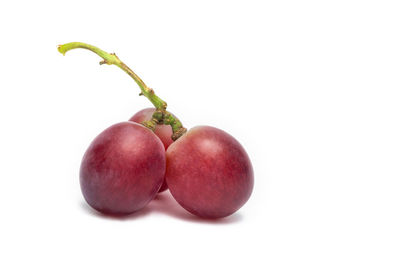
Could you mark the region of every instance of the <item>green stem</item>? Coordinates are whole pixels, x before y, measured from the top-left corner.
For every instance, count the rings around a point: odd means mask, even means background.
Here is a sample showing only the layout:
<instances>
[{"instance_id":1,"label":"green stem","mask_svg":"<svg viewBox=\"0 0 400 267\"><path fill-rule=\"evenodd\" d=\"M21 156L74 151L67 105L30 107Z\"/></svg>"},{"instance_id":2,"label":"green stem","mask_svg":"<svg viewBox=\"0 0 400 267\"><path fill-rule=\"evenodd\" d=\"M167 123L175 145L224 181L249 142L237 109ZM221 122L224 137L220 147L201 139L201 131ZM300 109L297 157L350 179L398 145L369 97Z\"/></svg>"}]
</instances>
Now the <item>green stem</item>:
<instances>
[{"instance_id":1,"label":"green stem","mask_svg":"<svg viewBox=\"0 0 400 267\"><path fill-rule=\"evenodd\" d=\"M148 98L151 102L156 108L156 109L160 109L165 110L168 104L160 98L154 93L153 89L149 88L140 78L136 73L135 73L117 57L115 53L108 53L104 51L99 48L85 43L77 42L73 42L62 45L58 45L58 51L64 55L67 51L78 48L81 48L89 50L95 53L100 56L104 60L99 63L101 64L116 65L128 74L137 83L141 90L141 94Z\"/></svg>"},{"instance_id":2,"label":"green stem","mask_svg":"<svg viewBox=\"0 0 400 267\"><path fill-rule=\"evenodd\" d=\"M155 94L154 90L150 88L143 82L139 76L135 73L125 64L117 57L115 53L108 53L104 51L99 48L85 43L79 42L73 42L58 46L58 51L64 55L67 51L78 48L81 48L89 50L95 53L104 59L99 64L115 65L124 71L137 83L141 90L140 95L143 95L150 100L150 102L156 107L156 111L153 115L153 119L144 123L145 126L154 130L156 124L162 124L171 125L173 132L172 139L175 140L177 139L187 131L182 125L180 121L170 113L166 111L167 103L160 98Z\"/></svg>"},{"instance_id":3,"label":"green stem","mask_svg":"<svg viewBox=\"0 0 400 267\"><path fill-rule=\"evenodd\" d=\"M174 116L170 113L167 111L165 112L163 112L163 116L162 123L166 125L170 125L172 127L173 135L171 136L172 140L176 140L183 135L187 131L186 128L184 128L181 122Z\"/></svg>"}]
</instances>

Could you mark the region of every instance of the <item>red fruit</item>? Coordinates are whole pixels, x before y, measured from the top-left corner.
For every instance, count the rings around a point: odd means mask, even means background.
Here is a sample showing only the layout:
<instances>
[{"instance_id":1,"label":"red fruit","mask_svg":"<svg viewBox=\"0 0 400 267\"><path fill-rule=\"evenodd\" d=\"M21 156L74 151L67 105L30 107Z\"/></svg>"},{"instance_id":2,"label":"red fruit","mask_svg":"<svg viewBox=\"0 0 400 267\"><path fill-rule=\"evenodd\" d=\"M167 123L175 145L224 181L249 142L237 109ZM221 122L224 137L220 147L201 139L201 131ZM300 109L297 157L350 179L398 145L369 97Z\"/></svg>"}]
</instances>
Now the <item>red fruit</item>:
<instances>
[{"instance_id":1,"label":"red fruit","mask_svg":"<svg viewBox=\"0 0 400 267\"><path fill-rule=\"evenodd\" d=\"M199 126L193 128L171 145L166 152L167 160L166 180L171 193L180 205L190 212L201 217L210 218L218 218L227 216L235 212L246 203L250 196L252 191L254 182L252 165L246 152L237 140L225 132L216 128L207 126Z\"/></svg>"},{"instance_id":2,"label":"red fruit","mask_svg":"<svg viewBox=\"0 0 400 267\"><path fill-rule=\"evenodd\" d=\"M160 140L156 137L152 131L141 125L133 122L123 122L114 125L108 128L95 138L87 150L82 161L80 171L80 179L81 189L84 196L89 205L100 212L112 214L127 214L132 213L142 208L150 201L154 198L163 182L164 178L166 163L164 148Z\"/></svg>"},{"instance_id":3,"label":"red fruit","mask_svg":"<svg viewBox=\"0 0 400 267\"><path fill-rule=\"evenodd\" d=\"M163 144L166 150L173 141L171 138L172 134L172 130L171 126L167 125L156 125L156 127L154 133L159 137ZM156 109L154 108L147 108L138 112L129 119L129 121L138 122L136 123L141 123L145 121L151 120L152 116Z\"/></svg>"},{"instance_id":4,"label":"red fruit","mask_svg":"<svg viewBox=\"0 0 400 267\"><path fill-rule=\"evenodd\" d=\"M171 137L173 133L170 125L156 125L156 127L154 133L159 137L163 144L166 150L173 141ZM145 121L151 120L152 116L156 109L154 108L147 108L138 112L129 119L129 121L138 122L136 123L141 123ZM163 184L158 192L162 192L168 189L168 187L165 181L164 180Z\"/></svg>"}]
</instances>

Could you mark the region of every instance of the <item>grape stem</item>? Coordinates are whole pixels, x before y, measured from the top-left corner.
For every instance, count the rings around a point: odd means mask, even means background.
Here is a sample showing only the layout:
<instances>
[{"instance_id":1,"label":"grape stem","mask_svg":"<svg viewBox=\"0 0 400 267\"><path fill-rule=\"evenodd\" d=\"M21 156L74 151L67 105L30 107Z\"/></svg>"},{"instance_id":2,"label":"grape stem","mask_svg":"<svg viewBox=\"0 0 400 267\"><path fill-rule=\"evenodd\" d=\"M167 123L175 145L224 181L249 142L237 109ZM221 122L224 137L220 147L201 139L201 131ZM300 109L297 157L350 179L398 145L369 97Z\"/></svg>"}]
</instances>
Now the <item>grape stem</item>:
<instances>
[{"instance_id":1,"label":"grape stem","mask_svg":"<svg viewBox=\"0 0 400 267\"><path fill-rule=\"evenodd\" d=\"M115 53L108 53L104 51L99 48L85 43L79 42L71 42L58 46L58 51L64 55L67 51L78 48L81 48L89 50L97 54L103 59L100 63L100 65L106 64L109 65L116 65L130 76L137 83L141 90L140 95L143 95L155 106L156 110L153 115L151 120L145 122L142 124L154 131L156 124L161 124L170 125L174 134L170 137L175 141L186 132L186 128L184 128L181 122L174 116L166 110L168 104L160 98L155 94L154 90L148 87L136 73L132 71L129 67L120 60Z\"/></svg>"}]
</instances>

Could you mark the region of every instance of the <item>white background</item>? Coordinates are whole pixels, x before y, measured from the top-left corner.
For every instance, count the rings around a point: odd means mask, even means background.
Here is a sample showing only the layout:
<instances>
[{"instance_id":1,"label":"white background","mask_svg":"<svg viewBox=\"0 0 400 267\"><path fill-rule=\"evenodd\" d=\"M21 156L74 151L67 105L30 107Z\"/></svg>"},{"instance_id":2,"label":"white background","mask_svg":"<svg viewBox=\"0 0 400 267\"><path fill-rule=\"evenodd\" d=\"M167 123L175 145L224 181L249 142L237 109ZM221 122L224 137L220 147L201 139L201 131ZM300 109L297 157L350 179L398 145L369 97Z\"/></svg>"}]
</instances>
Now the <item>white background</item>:
<instances>
[{"instance_id":1,"label":"white background","mask_svg":"<svg viewBox=\"0 0 400 267\"><path fill-rule=\"evenodd\" d=\"M400 124L400 7L398 1L197 1L39 1L2 1L0 5L1 50L0 133L0 266L400 266ZM99 66L100 57L85 50L69 51L64 58L56 49L56 45L73 41L88 42L110 52L114 52L169 104L169 110L178 115L186 127L210 125L223 129L237 138L246 149L252 160L255 172L255 187L252 197L244 207L231 217L215 222L199 220L184 212L166 192L140 212L124 219L107 218L91 210L84 201L80 191L78 173L81 157L92 139L108 126L127 119L137 111L151 105L146 99L138 96L139 89L129 77L115 66Z\"/></svg>"}]
</instances>

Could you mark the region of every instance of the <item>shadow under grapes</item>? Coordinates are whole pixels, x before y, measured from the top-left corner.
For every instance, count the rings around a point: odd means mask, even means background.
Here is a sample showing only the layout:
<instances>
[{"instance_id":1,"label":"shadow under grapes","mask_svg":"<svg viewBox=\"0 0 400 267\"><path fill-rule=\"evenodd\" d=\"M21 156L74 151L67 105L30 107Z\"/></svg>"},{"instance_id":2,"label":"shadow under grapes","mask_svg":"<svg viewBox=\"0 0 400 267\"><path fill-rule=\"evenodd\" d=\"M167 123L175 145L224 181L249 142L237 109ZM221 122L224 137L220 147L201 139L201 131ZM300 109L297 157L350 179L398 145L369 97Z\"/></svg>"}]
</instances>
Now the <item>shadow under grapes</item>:
<instances>
[{"instance_id":1,"label":"shadow under grapes","mask_svg":"<svg viewBox=\"0 0 400 267\"><path fill-rule=\"evenodd\" d=\"M238 223L243 219L240 213L235 213L227 217L219 219L207 219L201 218L191 214L179 205L172 196L168 190L158 194L147 206L140 210L130 215L123 215L123 216L103 214L93 209L85 202L81 200L81 208L86 212L94 216L105 219L119 220L123 221L130 220L135 220L147 216L152 213L160 213L165 214L171 217L182 220L195 223L212 224L218 225L219 224L227 224Z\"/></svg>"}]
</instances>

